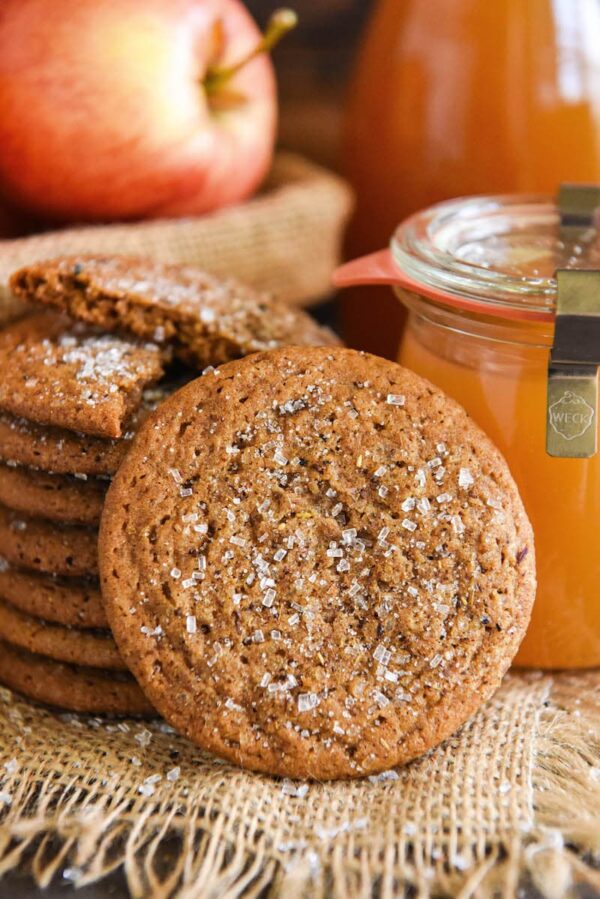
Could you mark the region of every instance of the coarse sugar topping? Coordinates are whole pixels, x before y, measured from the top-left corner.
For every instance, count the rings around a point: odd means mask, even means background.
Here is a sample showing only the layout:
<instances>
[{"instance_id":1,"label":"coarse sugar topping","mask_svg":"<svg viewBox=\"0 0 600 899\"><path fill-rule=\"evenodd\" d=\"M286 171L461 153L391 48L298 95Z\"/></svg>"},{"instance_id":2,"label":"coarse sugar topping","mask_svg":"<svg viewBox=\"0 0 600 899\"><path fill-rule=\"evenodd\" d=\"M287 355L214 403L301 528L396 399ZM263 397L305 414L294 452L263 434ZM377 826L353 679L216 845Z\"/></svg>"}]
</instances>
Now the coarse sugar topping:
<instances>
[{"instance_id":1,"label":"coarse sugar topping","mask_svg":"<svg viewBox=\"0 0 600 899\"><path fill-rule=\"evenodd\" d=\"M104 562L110 618L136 672L165 717L207 749L253 767L291 775L352 776L385 769L417 753L432 729L441 739L465 720L444 700L462 690L472 708L484 699L506 668L522 634L532 597L532 571L522 550L531 540L531 531L503 460L457 406L421 379L390 363L347 350L283 350L234 363L201 379L164 404L119 472L107 516ZM128 619L131 604L137 608L135 635ZM140 652L139 616L148 629ZM135 583L135 592L122 596L122 583Z\"/></svg>"},{"instance_id":2,"label":"coarse sugar topping","mask_svg":"<svg viewBox=\"0 0 600 899\"><path fill-rule=\"evenodd\" d=\"M104 334L51 313L40 313L5 328L0 335L0 409L32 421L105 437L120 437L125 423L142 402L142 391L161 378L164 354L156 345L124 340L115 335Z\"/></svg>"}]
</instances>

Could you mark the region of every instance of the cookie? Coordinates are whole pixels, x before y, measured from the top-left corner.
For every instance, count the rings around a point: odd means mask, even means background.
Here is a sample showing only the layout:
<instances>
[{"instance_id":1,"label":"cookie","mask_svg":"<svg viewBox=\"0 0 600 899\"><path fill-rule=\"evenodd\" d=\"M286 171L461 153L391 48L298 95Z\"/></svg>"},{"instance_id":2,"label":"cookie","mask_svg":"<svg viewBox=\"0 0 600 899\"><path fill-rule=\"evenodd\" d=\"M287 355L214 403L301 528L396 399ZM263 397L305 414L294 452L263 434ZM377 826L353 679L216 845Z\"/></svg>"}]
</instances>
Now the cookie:
<instances>
[{"instance_id":1,"label":"cookie","mask_svg":"<svg viewBox=\"0 0 600 899\"><path fill-rule=\"evenodd\" d=\"M97 531L91 528L53 523L39 518L33 518L0 506L0 556L16 566L57 575L85 577L97 575L98 571L97 548Z\"/></svg>"},{"instance_id":2,"label":"cookie","mask_svg":"<svg viewBox=\"0 0 600 899\"><path fill-rule=\"evenodd\" d=\"M139 408L135 410L121 439L105 439L58 428L40 425L22 418L0 413L0 460L59 474L82 474L90 476L109 476L115 473L125 455L136 430L148 414L185 382L181 377L176 380L169 379L144 390Z\"/></svg>"},{"instance_id":3,"label":"cookie","mask_svg":"<svg viewBox=\"0 0 600 899\"><path fill-rule=\"evenodd\" d=\"M215 365L259 351L287 345L331 345L339 342L331 332L321 328L307 313L231 280L221 280L200 270L187 266L169 265L145 259L103 256L73 256L33 264L14 273L10 281L11 290L24 300L45 304L67 312L74 318L110 331L117 330L173 347L175 354L186 361L198 366Z\"/></svg>"},{"instance_id":4,"label":"cookie","mask_svg":"<svg viewBox=\"0 0 600 899\"><path fill-rule=\"evenodd\" d=\"M143 424L107 495L99 542L102 592L108 619L121 653L154 706L177 729L206 750L254 770L293 777L344 778L374 773L411 760L451 735L497 688L524 634L535 592L533 533L503 457L461 408L428 382L394 363L350 350L293 348L248 357L199 378L166 402Z\"/></svg>"},{"instance_id":5,"label":"cookie","mask_svg":"<svg viewBox=\"0 0 600 899\"><path fill-rule=\"evenodd\" d=\"M109 476L115 473L126 453L133 435L133 430L128 430L120 440L103 439L66 430L40 425L5 413L0 415L0 460L42 470L48 472L68 474L84 474L90 476Z\"/></svg>"},{"instance_id":6,"label":"cookie","mask_svg":"<svg viewBox=\"0 0 600 899\"><path fill-rule=\"evenodd\" d=\"M144 388L159 380L163 373L163 354L157 346L125 340L113 335L101 334L51 312L42 312L10 324L0 332L0 410L37 422L101 437L117 438L121 437L132 414L139 405Z\"/></svg>"},{"instance_id":7,"label":"cookie","mask_svg":"<svg viewBox=\"0 0 600 899\"><path fill-rule=\"evenodd\" d=\"M0 639L30 652L56 660L79 665L114 670L127 670L110 634L70 628L44 621L26 614L4 602L0 602Z\"/></svg>"},{"instance_id":8,"label":"cookie","mask_svg":"<svg viewBox=\"0 0 600 899\"><path fill-rule=\"evenodd\" d=\"M53 521L91 525L99 523L108 481L85 477L78 478L67 475L51 474L16 466L0 465L0 503L8 508L34 516L42 516Z\"/></svg>"},{"instance_id":9,"label":"cookie","mask_svg":"<svg viewBox=\"0 0 600 899\"><path fill-rule=\"evenodd\" d=\"M150 704L132 677L123 672L107 672L97 669L80 667L51 660L13 647L6 643L0 643L0 683L34 700L53 706L78 712L99 713L139 716L152 716L154 712Z\"/></svg>"},{"instance_id":10,"label":"cookie","mask_svg":"<svg viewBox=\"0 0 600 899\"><path fill-rule=\"evenodd\" d=\"M95 582L73 578L58 578L17 569L0 559L0 599L30 615L55 623L78 628L108 628L99 588Z\"/></svg>"}]
</instances>

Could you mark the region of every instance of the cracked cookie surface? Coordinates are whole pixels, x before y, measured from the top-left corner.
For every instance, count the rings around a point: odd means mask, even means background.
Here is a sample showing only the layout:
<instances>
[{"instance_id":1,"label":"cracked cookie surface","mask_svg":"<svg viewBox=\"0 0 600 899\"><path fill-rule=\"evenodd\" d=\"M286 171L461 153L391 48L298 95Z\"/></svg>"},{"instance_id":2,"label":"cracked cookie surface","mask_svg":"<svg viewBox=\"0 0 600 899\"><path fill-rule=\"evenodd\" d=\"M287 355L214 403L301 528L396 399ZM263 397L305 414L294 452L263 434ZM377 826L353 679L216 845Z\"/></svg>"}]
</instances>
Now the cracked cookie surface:
<instances>
[{"instance_id":1,"label":"cracked cookie surface","mask_svg":"<svg viewBox=\"0 0 600 899\"><path fill-rule=\"evenodd\" d=\"M78 712L115 714L122 715L151 716L156 713L132 677L124 672L112 672L77 666L52 660L0 642L0 682L32 699L45 704Z\"/></svg>"},{"instance_id":2,"label":"cracked cookie surface","mask_svg":"<svg viewBox=\"0 0 600 899\"><path fill-rule=\"evenodd\" d=\"M90 667L114 670L128 670L120 656L110 633L78 629L48 622L25 613L6 602L0 601L0 639L35 654L85 667Z\"/></svg>"},{"instance_id":3,"label":"cracked cookie surface","mask_svg":"<svg viewBox=\"0 0 600 899\"><path fill-rule=\"evenodd\" d=\"M54 575L83 577L95 576L98 572L97 530L81 526L61 524L29 516L0 505L0 557L4 557L8 562L18 567Z\"/></svg>"},{"instance_id":4,"label":"cracked cookie surface","mask_svg":"<svg viewBox=\"0 0 600 899\"><path fill-rule=\"evenodd\" d=\"M205 749L251 769L296 777L329 778L367 775L410 760L451 735L497 688L525 632L535 592L533 535L516 488L502 456L462 409L428 382L394 363L349 350L302 348L255 355L203 375L167 401L144 423L108 494L100 536L101 580L107 615L121 653L153 704L172 725Z\"/></svg>"},{"instance_id":5,"label":"cracked cookie surface","mask_svg":"<svg viewBox=\"0 0 600 899\"><path fill-rule=\"evenodd\" d=\"M108 481L95 478L46 473L41 471L14 466L0 464L0 504L32 516L40 516L53 521L75 524L98 525L108 485Z\"/></svg>"},{"instance_id":6,"label":"cracked cookie surface","mask_svg":"<svg viewBox=\"0 0 600 899\"><path fill-rule=\"evenodd\" d=\"M0 559L0 599L5 601L24 612L47 621L79 628L109 628L103 606L99 587L96 581L79 578L64 578L17 569L4 559Z\"/></svg>"}]
</instances>

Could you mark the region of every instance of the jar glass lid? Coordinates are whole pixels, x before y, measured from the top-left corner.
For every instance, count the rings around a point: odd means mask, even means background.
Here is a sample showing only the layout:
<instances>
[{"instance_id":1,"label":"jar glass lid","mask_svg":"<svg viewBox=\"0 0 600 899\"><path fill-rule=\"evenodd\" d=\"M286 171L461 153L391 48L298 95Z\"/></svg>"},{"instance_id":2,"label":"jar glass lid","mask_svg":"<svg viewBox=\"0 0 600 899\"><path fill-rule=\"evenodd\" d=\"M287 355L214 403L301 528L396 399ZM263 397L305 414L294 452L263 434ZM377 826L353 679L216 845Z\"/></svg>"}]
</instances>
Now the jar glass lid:
<instances>
[{"instance_id":1,"label":"jar glass lid","mask_svg":"<svg viewBox=\"0 0 600 899\"><path fill-rule=\"evenodd\" d=\"M478 197L448 201L431 207L408 218L396 230L391 243L392 256L400 275L401 285L437 300L468 308L473 305L492 314L515 318L548 320L553 318L557 291L555 273L557 269L600 269L600 233L594 226L562 226L557 204L546 196L515 195Z\"/></svg>"}]
</instances>

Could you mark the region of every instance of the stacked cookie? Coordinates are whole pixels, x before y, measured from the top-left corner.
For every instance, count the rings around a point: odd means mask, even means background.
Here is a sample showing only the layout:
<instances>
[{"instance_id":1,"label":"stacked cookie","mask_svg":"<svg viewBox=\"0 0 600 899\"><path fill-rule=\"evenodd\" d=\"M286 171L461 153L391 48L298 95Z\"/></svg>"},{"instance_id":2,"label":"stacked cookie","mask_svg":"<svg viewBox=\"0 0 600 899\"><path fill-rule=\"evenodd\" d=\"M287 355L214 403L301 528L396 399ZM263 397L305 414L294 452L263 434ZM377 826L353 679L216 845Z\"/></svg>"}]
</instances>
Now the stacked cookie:
<instances>
[{"instance_id":1,"label":"stacked cookie","mask_svg":"<svg viewBox=\"0 0 600 899\"><path fill-rule=\"evenodd\" d=\"M97 533L106 490L142 420L167 396L207 367L263 349L291 343L318 344L334 341L306 315L232 282L223 283L193 269L159 265L140 260L83 257L57 260L26 268L12 278L12 289L23 300L54 308L42 309L6 327L0 335L0 681L38 700L76 710L136 714L150 713L151 707L127 670L109 631L98 585Z\"/></svg>"}]
</instances>

